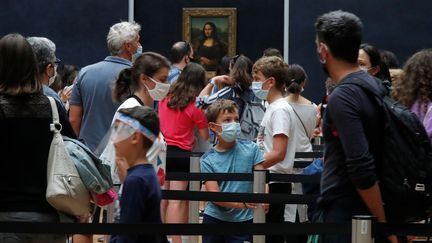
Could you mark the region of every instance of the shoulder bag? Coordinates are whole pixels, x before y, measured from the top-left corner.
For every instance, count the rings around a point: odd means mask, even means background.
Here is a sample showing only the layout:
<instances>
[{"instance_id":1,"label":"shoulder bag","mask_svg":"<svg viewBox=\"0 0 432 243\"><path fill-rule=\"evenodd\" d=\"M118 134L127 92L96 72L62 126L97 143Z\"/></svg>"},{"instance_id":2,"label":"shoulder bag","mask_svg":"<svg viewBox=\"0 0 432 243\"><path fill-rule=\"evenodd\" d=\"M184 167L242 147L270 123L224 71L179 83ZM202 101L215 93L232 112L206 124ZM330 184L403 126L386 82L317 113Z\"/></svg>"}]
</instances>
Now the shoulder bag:
<instances>
[{"instance_id":1,"label":"shoulder bag","mask_svg":"<svg viewBox=\"0 0 432 243\"><path fill-rule=\"evenodd\" d=\"M50 128L53 133L53 137L50 148L47 169L47 183L46 198L49 204L61 212L76 216L85 215L90 212L90 195L79 175L74 163L70 157L64 143L62 135L60 133L62 127L59 121L59 117L56 104L53 98L49 97L52 111L53 122L50 124Z\"/></svg>"}]
</instances>

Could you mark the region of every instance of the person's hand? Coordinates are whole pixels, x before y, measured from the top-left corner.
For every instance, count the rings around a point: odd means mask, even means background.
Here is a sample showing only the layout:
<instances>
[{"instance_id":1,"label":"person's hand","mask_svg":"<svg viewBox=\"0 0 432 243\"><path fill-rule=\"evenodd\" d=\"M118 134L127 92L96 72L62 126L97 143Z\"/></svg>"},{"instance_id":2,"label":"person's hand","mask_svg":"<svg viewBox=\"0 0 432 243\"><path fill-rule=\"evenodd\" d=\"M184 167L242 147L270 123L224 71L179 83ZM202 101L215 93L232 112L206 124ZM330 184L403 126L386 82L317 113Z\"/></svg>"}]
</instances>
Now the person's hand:
<instances>
[{"instance_id":1,"label":"person's hand","mask_svg":"<svg viewBox=\"0 0 432 243\"><path fill-rule=\"evenodd\" d=\"M81 215L75 217L77 217L77 221L80 223L89 223L91 221L92 215L93 214L88 213Z\"/></svg>"},{"instance_id":2,"label":"person's hand","mask_svg":"<svg viewBox=\"0 0 432 243\"><path fill-rule=\"evenodd\" d=\"M407 242L410 243L414 242L415 239L416 241L416 236L407 236L406 239L407 237Z\"/></svg>"},{"instance_id":3,"label":"person's hand","mask_svg":"<svg viewBox=\"0 0 432 243\"><path fill-rule=\"evenodd\" d=\"M229 85L235 84L234 83L234 81L230 76L226 75L218 75L220 76L216 76L212 78L214 81L216 85L224 84Z\"/></svg>"},{"instance_id":4,"label":"person's hand","mask_svg":"<svg viewBox=\"0 0 432 243\"><path fill-rule=\"evenodd\" d=\"M257 207L256 203L245 203L244 202L245 208L254 209Z\"/></svg>"},{"instance_id":5,"label":"person's hand","mask_svg":"<svg viewBox=\"0 0 432 243\"><path fill-rule=\"evenodd\" d=\"M127 174L127 170L129 167L128 163L126 162L125 158L116 157L116 160L115 160L117 167L117 171L119 178L120 182L123 183Z\"/></svg>"},{"instance_id":6,"label":"person's hand","mask_svg":"<svg viewBox=\"0 0 432 243\"><path fill-rule=\"evenodd\" d=\"M396 235L391 235L387 237L388 242L394 243L398 243L398 240Z\"/></svg>"},{"instance_id":7,"label":"person's hand","mask_svg":"<svg viewBox=\"0 0 432 243\"><path fill-rule=\"evenodd\" d=\"M211 64L211 60L205 57L200 57L200 63L203 65L210 65Z\"/></svg>"},{"instance_id":8,"label":"person's hand","mask_svg":"<svg viewBox=\"0 0 432 243\"><path fill-rule=\"evenodd\" d=\"M66 103L70 98L72 93L72 89L68 87L65 87L61 92L61 97L60 97L63 103Z\"/></svg>"},{"instance_id":9,"label":"person's hand","mask_svg":"<svg viewBox=\"0 0 432 243\"><path fill-rule=\"evenodd\" d=\"M269 203L263 203L262 205L265 213L268 213L269 209Z\"/></svg>"}]
</instances>

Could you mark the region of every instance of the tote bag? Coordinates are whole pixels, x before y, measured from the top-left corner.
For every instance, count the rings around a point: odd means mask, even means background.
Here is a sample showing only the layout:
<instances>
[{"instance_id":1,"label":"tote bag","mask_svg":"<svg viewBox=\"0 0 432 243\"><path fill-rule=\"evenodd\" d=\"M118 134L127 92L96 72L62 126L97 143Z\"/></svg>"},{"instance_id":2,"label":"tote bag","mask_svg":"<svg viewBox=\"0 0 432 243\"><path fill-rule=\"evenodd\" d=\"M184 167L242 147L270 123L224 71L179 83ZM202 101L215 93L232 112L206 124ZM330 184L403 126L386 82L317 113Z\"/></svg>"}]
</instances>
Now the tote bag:
<instances>
[{"instance_id":1,"label":"tote bag","mask_svg":"<svg viewBox=\"0 0 432 243\"><path fill-rule=\"evenodd\" d=\"M47 183L46 198L49 204L61 212L76 216L85 215L90 212L90 195L82 181L77 170L66 149L65 146L62 135L60 133L61 129L61 125L59 121L59 117L56 104L53 98L49 97L52 111L53 122L50 126L50 128L53 133L53 137L50 148L47 169Z\"/></svg>"}]
</instances>

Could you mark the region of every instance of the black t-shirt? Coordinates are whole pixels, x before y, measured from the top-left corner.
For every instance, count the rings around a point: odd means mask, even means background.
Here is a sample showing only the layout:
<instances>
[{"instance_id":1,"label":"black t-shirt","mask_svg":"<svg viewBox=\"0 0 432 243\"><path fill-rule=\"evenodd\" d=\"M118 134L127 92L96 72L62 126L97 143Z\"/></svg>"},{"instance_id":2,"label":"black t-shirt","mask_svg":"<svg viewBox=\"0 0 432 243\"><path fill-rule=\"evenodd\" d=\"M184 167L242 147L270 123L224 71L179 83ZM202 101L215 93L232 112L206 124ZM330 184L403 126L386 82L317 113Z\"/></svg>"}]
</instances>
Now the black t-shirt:
<instances>
[{"instance_id":1,"label":"black t-shirt","mask_svg":"<svg viewBox=\"0 0 432 243\"><path fill-rule=\"evenodd\" d=\"M54 210L46 201L45 196L47 181L47 166L48 156L53 134L50 130L50 125L52 121L51 107L48 98L42 94L18 96L10 96L0 95L0 150L1 158L0 162L3 173L0 178L0 211L28 211L45 212ZM70 125L66 115L60 104L56 101L62 128L61 133L72 138L76 138Z\"/></svg>"},{"instance_id":2,"label":"black t-shirt","mask_svg":"<svg viewBox=\"0 0 432 243\"><path fill-rule=\"evenodd\" d=\"M344 84L344 82L354 79L359 82L366 82L378 89L375 79L362 71L359 71L348 75L344 78L330 95L323 122L323 133L326 145L325 147L324 170L322 175L321 190L321 202L330 202L339 197L357 197L356 188L362 189L366 189L374 185L377 180L376 172L376 168L380 160L379 155L380 145L383 138L382 132L383 128L382 108L379 107L374 97L364 92L361 87L350 84Z\"/></svg>"}]
</instances>

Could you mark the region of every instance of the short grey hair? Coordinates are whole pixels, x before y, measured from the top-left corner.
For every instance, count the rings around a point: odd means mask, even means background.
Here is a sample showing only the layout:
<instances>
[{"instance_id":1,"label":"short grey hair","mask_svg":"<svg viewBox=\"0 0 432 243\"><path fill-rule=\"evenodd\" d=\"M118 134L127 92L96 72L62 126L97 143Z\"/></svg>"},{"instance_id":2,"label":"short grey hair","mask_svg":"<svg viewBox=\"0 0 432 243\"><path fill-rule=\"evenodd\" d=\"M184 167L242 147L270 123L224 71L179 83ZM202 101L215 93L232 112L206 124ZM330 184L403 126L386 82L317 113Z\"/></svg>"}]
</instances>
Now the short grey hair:
<instances>
[{"instance_id":1,"label":"short grey hair","mask_svg":"<svg viewBox=\"0 0 432 243\"><path fill-rule=\"evenodd\" d=\"M52 41L47 38L43 37L28 37L27 40L30 44L31 45L37 61L38 71L39 75L40 74L44 72L47 65L56 61L55 50L56 52L56 46Z\"/></svg>"},{"instance_id":2,"label":"short grey hair","mask_svg":"<svg viewBox=\"0 0 432 243\"><path fill-rule=\"evenodd\" d=\"M134 22L127 22L125 21L112 25L107 36L107 42L108 48L112 56L113 55L117 55L121 54L123 44L129 42L133 40L138 36L141 29L141 27L138 23Z\"/></svg>"}]
</instances>

